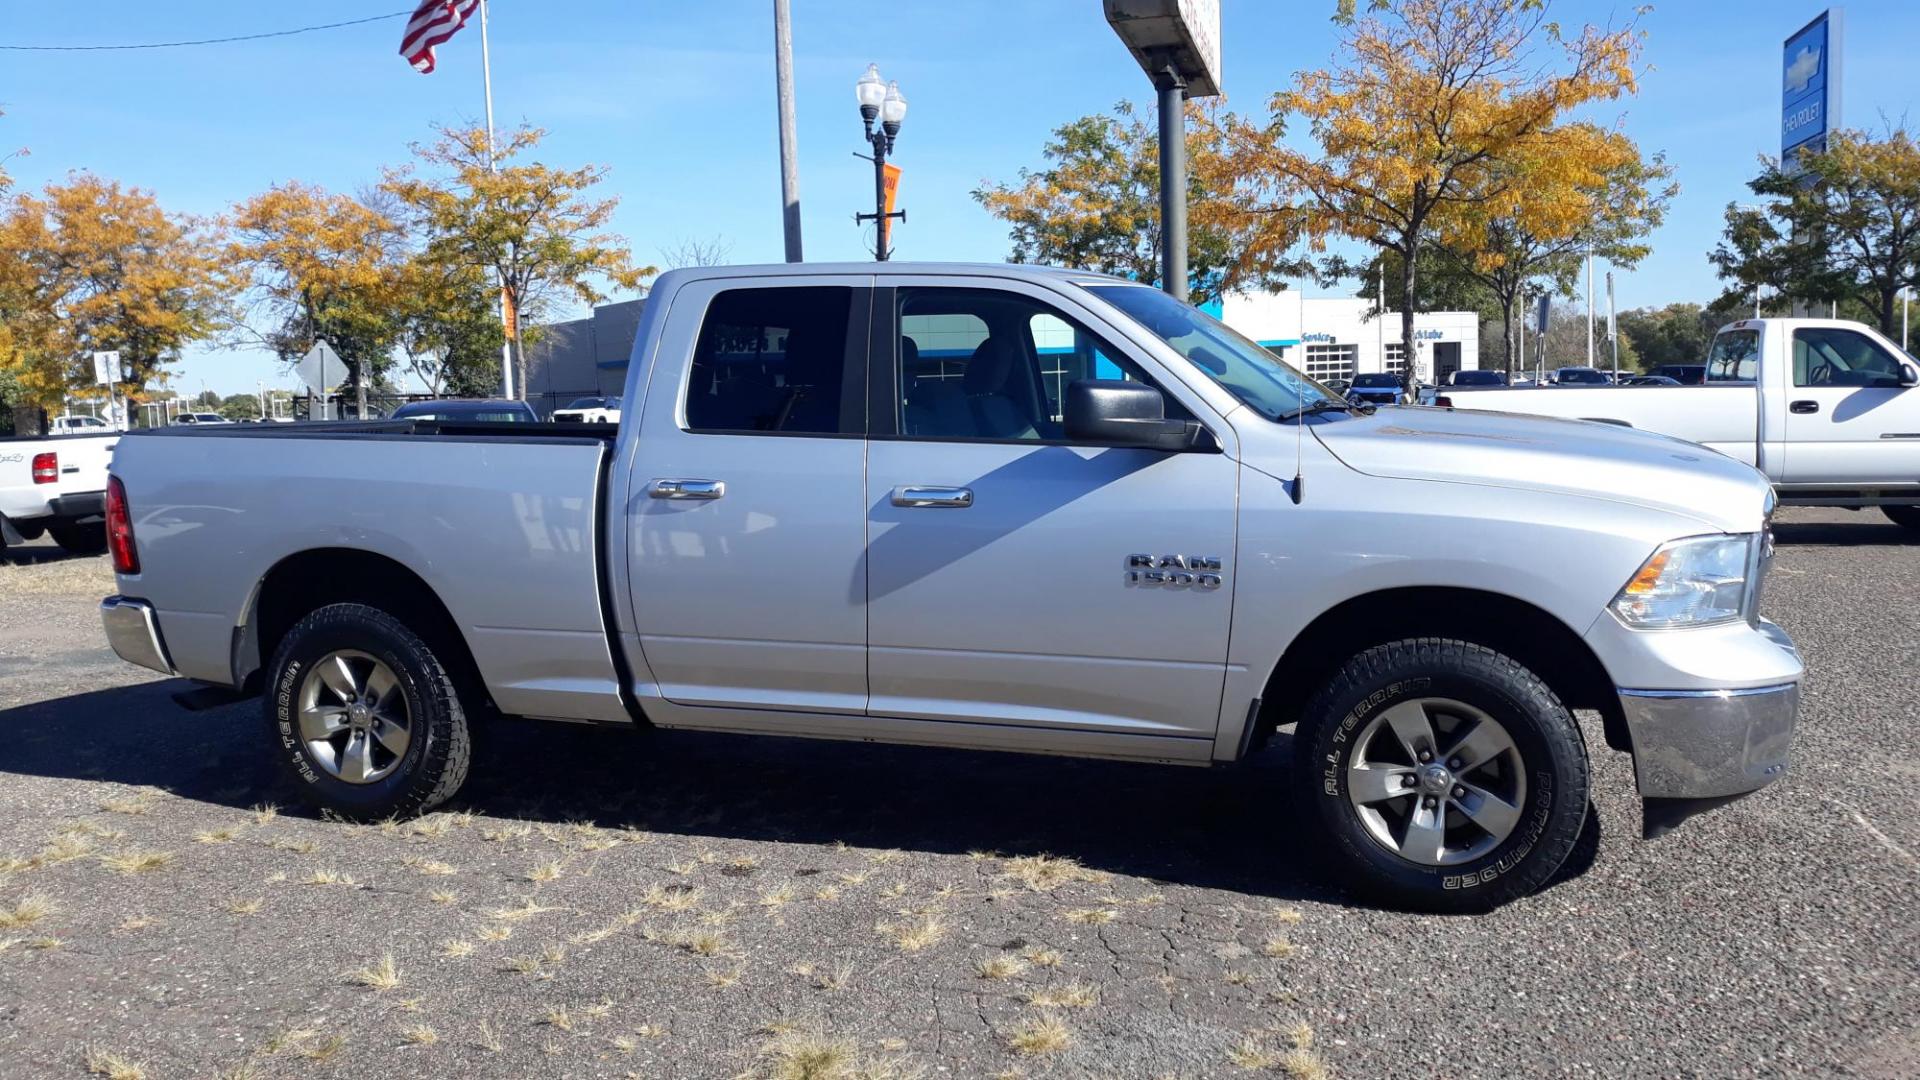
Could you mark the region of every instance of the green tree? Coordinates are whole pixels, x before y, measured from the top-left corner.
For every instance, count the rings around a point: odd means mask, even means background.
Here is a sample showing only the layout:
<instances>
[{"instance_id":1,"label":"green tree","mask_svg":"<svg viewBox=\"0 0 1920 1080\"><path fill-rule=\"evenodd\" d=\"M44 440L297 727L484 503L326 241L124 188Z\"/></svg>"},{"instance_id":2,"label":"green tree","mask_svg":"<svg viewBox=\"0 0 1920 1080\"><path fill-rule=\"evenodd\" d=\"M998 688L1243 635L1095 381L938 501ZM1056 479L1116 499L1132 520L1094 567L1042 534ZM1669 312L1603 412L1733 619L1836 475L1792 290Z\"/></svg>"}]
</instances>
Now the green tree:
<instances>
[{"instance_id":1,"label":"green tree","mask_svg":"<svg viewBox=\"0 0 1920 1080\"><path fill-rule=\"evenodd\" d=\"M1624 344L1629 342L1644 371L1664 365L1702 363L1713 335L1724 322L1695 303L1672 303L1663 307L1635 309L1618 313L1616 323Z\"/></svg>"},{"instance_id":2,"label":"green tree","mask_svg":"<svg viewBox=\"0 0 1920 1080\"><path fill-rule=\"evenodd\" d=\"M497 294L487 281L484 271L468 266L450 266L429 258L414 258L408 266L399 307L399 344L409 369L435 396L490 397L499 394L501 386L501 347L505 337L497 305Z\"/></svg>"},{"instance_id":3,"label":"green tree","mask_svg":"<svg viewBox=\"0 0 1920 1080\"><path fill-rule=\"evenodd\" d=\"M1110 115L1085 116L1056 128L1041 152L1048 164L1040 170L1021 169L1015 183L984 184L971 194L988 212L1010 225L1013 261L1091 270L1160 286L1163 244L1159 213L1158 126L1139 117L1132 103L1122 101ZM1284 275L1302 273L1305 266L1270 248L1257 255L1252 244L1257 220L1238 206L1234 181L1226 170L1224 123L1232 120L1211 103L1187 102L1187 138L1189 225L1189 293L1199 303L1238 289L1284 287Z\"/></svg>"},{"instance_id":4,"label":"green tree","mask_svg":"<svg viewBox=\"0 0 1920 1080\"><path fill-rule=\"evenodd\" d=\"M546 133L525 126L506 134L490 157L485 129L443 129L435 143L414 145L415 165L428 171L424 176L412 168L388 171L381 188L398 201L423 244L422 256L451 270L488 271L507 295L507 334L514 346L517 394L525 396L526 372L523 326L549 317L561 303L597 304L609 298L608 288L637 290L656 268L634 264L624 238L606 230L619 199L592 195L608 173L604 166L563 169L520 158L535 151Z\"/></svg>"},{"instance_id":5,"label":"green tree","mask_svg":"<svg viewBox=\"0 0 1920 1080\"><path fill-rule=\"evenodd\" d=\"M1769 201L1759 206L1728 205L1724 237L1710 257L1722 279L1728 281L1727 305L1752 304L1762 287L1801 301L1856 305L1886 333L1897 333L1899 293L1905 288L1920 286L1920 146L1904 127L1895 127L1880 139L1855 130L1832 133L1826 151L1799 155L1797 171L1784 169L1778 159L1762 158L1762 173L1748 183L1751 191Z\"/></svg>"}]
</instances>

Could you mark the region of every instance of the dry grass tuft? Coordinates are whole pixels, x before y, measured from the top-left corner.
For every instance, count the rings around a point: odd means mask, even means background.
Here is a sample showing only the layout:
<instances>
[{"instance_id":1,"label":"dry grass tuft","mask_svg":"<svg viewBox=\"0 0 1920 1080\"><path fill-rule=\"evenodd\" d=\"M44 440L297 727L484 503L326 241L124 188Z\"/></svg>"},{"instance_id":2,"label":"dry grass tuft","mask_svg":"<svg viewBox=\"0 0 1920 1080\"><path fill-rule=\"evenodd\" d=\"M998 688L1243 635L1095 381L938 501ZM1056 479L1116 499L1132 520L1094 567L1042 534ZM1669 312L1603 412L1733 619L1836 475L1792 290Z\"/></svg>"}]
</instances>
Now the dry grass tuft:
<instances>
[{"instance_id":1,"label":"dry grass tuft","mask_svg":"<svg viewBox=\"0 0 1920 1080\"><path fill-rule=\"evenodd\" d=\"M1025 995L1026 1001L1034 1006L1044 1008L1081 1008L1095 1006L1099 1000L1098 990L1085 983L1075 981L1058 986L1042 988L1032 991Z\"/></svg>"},{"instance_id":2,"label":"dry grass tuft","mask_svg":"<svg viewBox=\"0 0 1920 1080\"><path fill-rule=\"evenodd\" d=\"M117 927L118 931L131 932L147 928L155 924L156 920L151 916L144 914L137 914L125 917Z\"/></svg>"},{"instance_id":3,"label":"dry grass tuft","mask_svg":"<svg viewBox=\"0 0 1920 1080\"><path fill-rule=\"evenodd\" d=\"M1280 1064L1286 1075L1297 1080L1328 1080L1331 1074L1324 1062L1315 1051L1304 1048L1295 1048L1286 1054Z\"/></svg>"},{"instance_id":4,"label":"dry grass tuft","mask_svg":"<svg viewBox=\"0 0 1920 1080\"><path fill-rule=\"evenodd\" d=\"M1016 857L1006 860L1002 876L1012 878L1035 892L1049 892L1063 885L1076 882L1098 883L1108 880L1110 876L1103 872L1088 870L1076 860L1069 857L1057 857L1042 853L1037 855Z\"/></svg>"},{"instance_id":5,"label":"dry grass tuft","mask_svg":"<svg viewBox=\"0 0 1920 1080\"><path fill-rule=\"evenodd\" d=\"M135 849L100 857L101 863L114 872L128 875L152 872L165 868L172 863L175 857L173 853Z\"/></svg>"},{"instance_id":6,"label":"dry grass tuft","mask_svg":"<svg viewBox=\"0 0 1920 1080\"><path fill-rule=\"evenodd\" d=\"M1112 922L1119 914L1118 910L1111 908L1081 908L1069 910L1064 914L1069 921L1085 924L1102 925Z\"/></svg>"},{"instance_id":7,"label":"dry grass tuft","mask_svg":"<svg viewBox=\"0 0 1920 1080\"><path fill-rule=\"evenodd\" d=\"M303 883L311 885L324 886L341 886L352 887L358 884L350 875L331 869L320 869L314 871Z\"/></svg>"},{"instance_id":8,"label":"dry grass tuft","mask_svg":"<svg viewBox=\"0 0 1920 1080\"><path fill-rule=\"evenodd\" d=\"M153 806L153 799L151 793L142 793L132 798L110 799L101 804L100 809L107 812L133 816L145 815L150 812Z\"/></svg>"},{"instance_id":9,"label":"dry grass tuft","mask_svg":"<svg viewBox=\"0 0 1920 1080\"><path fill-rule=\"evenodd\" d=\"M529 870L525 875L526 880L536 883L543 883L555 880L562 876L564 872L564 865L559 861L555 860L542 863Z\"/></svg>"},{"instance_id":10,"label":"dry grass tuft","mask_svg":"<svg viewBox=\"0 0 1920 1080\"><path fill-rule=\"evenodd\" d=\"M312 841L297 839L276 837L267 841L267 846L274 850L288 851L298 854L310 854L317 849L317 845Z\"/></svg>"},{"instance_id":11,"label":"dry grass tuft","mask_svg":"<svg viewBox=\"0 0 1920 1080\"><path fill-rule=\"evenodd\" d=\"M558 1030L570 1033L575 1030L575 1021L570 1012L563 1006L549 1007L545 1013L537 1022L550 1026Z\"/></svg>"},{"instance_id":12,"label":"dry grass tuft","mask_svg":"<svg viewBox=\"0 0 1920 1080\"><path fill-rule=\"evenodd\" d=\"M1063 960L1062 954L1056 950L1034 946L1025 950L1022 955L1030 963L1037 967L1054 968L1059 967Z\"/></svg>"},{"instance_id":13,"label":"dry grass tuft","mask_svg":"<svg viewBox=\"0 0 1920 1080\"><path fill-rule=\"evenodd\" d=\"M498 909L486 913L487 917L496 921L509 923L522 921L543 914L558 910L559 908L541 905L531 898L527 898L519 907Z\"/></svg>"},{"instance_id":14,"label":"dry grass tuft","mask_svg":"<svg viewBox=\"0 0 1920 1080\"><path fill-rule=\"evenodd\" d=\"M1240 1068L1250 1070L1269 1070L1280 1064L1281 1058L1269 1049L1263 1046L1253 1036L1249 1036L1227 1051L1227 1057L1230 1063Z\"/></svg>"},{"instance_id":15,"label":"dry grass tuft","mask_svg":"<svg viewBox=\"0 0 1920 1080\"><path fill-rule=\"evenodd\" d=\"M1073 1041L1072 1034L1059 1019L1051 1014L1043 1014L1016 1027L1007 1038L1009 1046L1017 1052L1026 1055L1047 1055L1061 1052L1070 1047Z\"/></svg>"},{"instance_id":16,"label":"dry grass tuft","mask_svg":"<svg viewBox=\"0 0 1920 1080\"><path fill-rule=\"evenodd\" d=\"M52 914L57 909L52 901L43 896L34 895L23 897L10 907L0 907L0 929L17 929L29 926Z\"/></svg>"},{"instance_id":17,"label":"dry grass tuft","mask_svg":"<svg viewBox=\"0 0 1920 1080\"><path fill-rule=\"evenodd\" d=\"M734 950L732 944L720 932L709 930L699 930L687 932L674 932L664 938L667 944L697 956L708 957L733 955Z\"/></svg>"},{"instance_id":18,"label":"dry grass tuft","mask_svg":"<svg viewBox=\"0 0 1920 1080\"><path fill-rule=\"evenodd\" d=\"M482 927L475 933L483 940L490 942L498 942L506 940L512 936L512 926L502 924Z\"/></svg>"},{"instance_id":19,"label":"dry grass tuft","mask_svg":"<svg viewBox=\"0 0 1920 1080\"><path fill-rule=\"evenodd\" d=\"M403 1029L401 1033L402 1040L405 1044L415 1046L429 1046L439 1042L439 1035L433 1028L424 1024L418 1024Z\"/></svg>"},{"instance_id":20,"label":"dry grass tuft","mask_svg":"<svg viewBox=\"0 0 1920 1080\"><path fill-rule=\"evenodd\" d=\"M194 838L195 842L205 844L219 844L231 842L240 835L241 829L237 826L225 826L220 828L198 832Z\"/></svg>"},{"instance_id":21,"label":"dry grass tuft","mask_svg":"<svg viewBox=\"0 0 1920 1080\"><path fill-rule=\"evenodd\" d=\"M255 823L263 826L269 824L278 817L279 809L277 805L272 803L260 803L252 807Z\"/></svg>"},{"instance_id":22,"label":"dry grass tuft","mask_svg":"<svg viewBox=\"0 0 1920 1080\"><path fill-rule=\"evenodd\" d=\"M446 890L434 890L428 893L428 900L434 904L443 905L449 905L457 902L459 897L457 892Z\"/></svg>"},{"instance_id":23,"label":"dry grass tuft","mask_svg":"<svg viewBox=\"0 0 1920 1080\"><path fill-rule=\"evenodd\" d=\"M481 1048L493 1053L500 1053L504 1048L504 1042L499 1033L488 1021L482 1019L477 1026L476 1035L476 1042Z\"/></svg>"},{"instance_id":24,"label":"dry grass tuft","mask_svg":"<svg viewBox=\"0 0 1920 1080\"><path fill-rule=\"evenodd\" d=\"M461 939L447 939L442 942L440 949L442 955L452 958L459 958L471 955L475 948L474 942Z\"/></svg>"},{"instance_id":25,"label":"dry grass tuft","mask_svg":"<svg viewBox=\"0 0 1920 1080\"><path fill-rule=\"evenodd\" d=\"M344 978L351 983L372 989L378 992L385 992L396 988L402 983L401 975L391 954L386 954L375 964L346 974Z\"/></svg>"},{"instance_id":26,"label":"dry grass tuft","mask_svg":"<svg viewBox=\"0 0 1920 1080\"><path fill-rule=\"evenodd\" d=\"M980 977L990 979L1004 979L1016 977L1028 968L1028 962L1018 956L1001 954L988 957L979 962L977 970Z\"/></svg>"},{"instance_id":27,"label":"dry grass tuft","mask_svg":"<svg viewBox=\"0 0 1920 1080\"><path fill-rule=\"evenodd\" d=\"M648 887L641 899L645 905L663 910L675 912L691 910L697 906L702 896L702 890L691 886L675 885L663 887L657 884Z\"/></svg>"},{"instance_id":28,"label":"dry grass tuft","mask_svg":"<svg viewBox=\"0 0 1920 1080\"><path fill-rule=\"evenodd\" d=\"M904 925L882 924L876 927L877 931L890 938L901 951L912 953L921 951L934 945L944 939L947 933L947 927L942 917L936 914L930 914Z\"/></svg>"},{"instance_id":29,"label":"dry grass tuft","mask_svg":"<svg viewBox=\"0 0 1920 1080\"><path fill-rule=\"evenodd\" d=\"M724 989L732 986L738 982L742 975L744 969L739 966L729 970L709 970L705 976L709 984L717 989Z\"/></svg>"},{"instance_id":30,"label":"dry grass tuft","mask_svg":"<svg viewBox=\"0 0 1920 1080\"><path fill-rule=\"evenodd\" d=\"M792 902L795 898L795 891L790 883L784 883L777 888L764 892L759 899L760 906L773 910L777 910Z\"/></svg>"},{"instance_id":31,"label":"dry grass tuft","mask_svg":"<svg viewBox=\"0 0 1920 1080\"><path fill-rule=\"evenodd\" d=\"M258 913L264 905L264 897L256 897L248 899L234 900L228 903L226 909L228 913L238 916L251 916Z\"/></svg>"},{"instance_id":32,"label":"dry grass tuft","mask_svg":"<svg viewBox=\"0 0 1920 1080\"><path fill-rule=\"evenodd\" d=\"M144 1066L114 1051L91 1047L85 1050L84 1065L90 1074L107 1078L107 1080L145 1080L146 1074Z\"/></svg>"},{"instance_id":33,"label":"dry grass tuft","mask_svg":"<svg viewBox=\"0 0 1920 1080\"><path fill-rule=\"evenodd\" d=\"M1292 956L1296 951L1296 947L1284 936L1277 935L1268 938L1261 947L1262 955L1273 958L1284 958Z\"/></svg>"},{"instance_id":34,"label":"dry grass tuft","mask_svg":"<svg viewBox=\"0 0 1920 1080\"><path fill-rule=\"evenodd\" d=\"M448 863L441 861L417 858L408 858L402 863L420 874L428 876L450 876L458 873L457 868Z\"/></svg>"},{"instance_id":35,"label":"dry grass tuft","mask_svg":"<svg viewBox=\"0 0 1920 1080\"><path fill-rule=\"evenodd\" d=\"M345 1045L347 1040L345 1036L336 1034L314 1042L309 1042L296 1048L297 1053L308 1060L317 1063L324 1063L336 1056Z\"/></svg>"},{"instance_id":36,"label":"dry grass tuft","mask_svg":"<svg viewBox=\"0 0 1920 1080\"><path fill-rule=\"evenodd\" d=\"M526 838L533 832L531 824L516 821L486 828L481 831L482 840L492 842L504 842Z\"/></svg>"}]
</instances>

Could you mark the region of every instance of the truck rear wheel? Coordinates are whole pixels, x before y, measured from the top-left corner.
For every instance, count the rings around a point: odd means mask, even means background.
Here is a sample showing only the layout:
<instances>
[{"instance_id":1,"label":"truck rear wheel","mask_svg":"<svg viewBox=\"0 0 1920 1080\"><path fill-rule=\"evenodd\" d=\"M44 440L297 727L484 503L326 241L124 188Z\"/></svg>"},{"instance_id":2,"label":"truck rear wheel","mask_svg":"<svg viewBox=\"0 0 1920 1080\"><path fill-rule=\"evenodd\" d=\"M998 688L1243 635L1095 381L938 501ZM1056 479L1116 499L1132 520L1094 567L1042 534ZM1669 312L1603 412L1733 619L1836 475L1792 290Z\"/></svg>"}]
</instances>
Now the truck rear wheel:
<instances>
[{"instance_id":1,"label":"truck rear wheel","mask_svg":"<svg viewBox=\"0 0 1920 1080\"><path fill-rule=\"evenodd\" d=\"M98 554L106 550L107 542L104 521L87 523L69 523L49 525L48 532L57 544L66 551L77 554Z\"/></svg>"},{"instance_id":2,"label":"truck rear wheel","mask_svg":"<svg viewBox=\"0 0 1920 1080\"><path fill-rule=\"evenodd\" d=\"M1295 737L1299 785L1309 819L1322 826L1331 852L1357 888L1390 905L1445 912L1482 911L1533 892L1547 882L1573 849L1584 823L1588 799L1588 763L1580 731L1569 711L1537 676L1506 655L1460 640L1422 638L1375 646L1348 662L1306 708Z\"/></svg>"},{"instance_id":3,"label":"truck rear wheel","mask_svg":"<svg viewBox=\"0 0 1920 1080\"><path fill-rule=\"evenodd\" d=\"M1893 522L1913 531L1920 531L1920 505L1908 505L1902 506L1888 505L1881 508L1886 517Z\"/></svg>"},{"instance_id":4,"label":"truck rear wheel","mask_svg":"<svg viewBox=\"0 0 1920 1080\"><path fill-rule=\"evenodd\" d=\"M303 618L285 635L269 670L271 681L264 709L284 767L304 797L319 807L360 822L421 814L451 797L465 779L472 747L464 708L447 669L428 644L393 616L365 604L343 603L322 607Z\"/></svg>"}]
</instances>

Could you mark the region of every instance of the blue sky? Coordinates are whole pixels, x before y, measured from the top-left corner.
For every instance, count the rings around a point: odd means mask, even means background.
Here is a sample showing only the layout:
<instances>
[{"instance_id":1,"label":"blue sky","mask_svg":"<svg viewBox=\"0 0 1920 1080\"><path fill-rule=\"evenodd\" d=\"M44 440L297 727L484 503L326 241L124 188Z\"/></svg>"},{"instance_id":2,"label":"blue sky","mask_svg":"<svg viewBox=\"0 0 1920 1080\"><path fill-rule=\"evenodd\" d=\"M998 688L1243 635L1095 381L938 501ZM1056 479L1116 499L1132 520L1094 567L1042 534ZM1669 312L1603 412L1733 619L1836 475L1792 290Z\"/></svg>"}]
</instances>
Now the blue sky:
<instances>
[{"instance_id":1,"label":"blue sky","mask_svg":"<svg viewBox=\"0 0 1920 1080\"><path fill-rule=\"evenodd\" d=\"M0 148L29 147L33 154L8 165L23 188L84 168L153 190L169 208L211 215L275 182L296 178L350 191L373 180L436 124L476 121L483 113L477 24L442 48L437 73L419 76L397 54L400 20L245 44L134 52L0 53ZM866 238L850 218L872 198L851 85L870 60L900 82L911 108L897 151L908 222L895 234L901 258L992 260L1007 256L1006 232L967 196L975 186L1033 164L1051 127L1127 98L1146 103L1151 89L1091 0L893 0L889 3L793 0L802 203L807 257L817 260L866 258ZM616 225L644 261L684 238L725 239L736 261L777 261L782 255L769 0L639 3L606 0L492 0L496 116L505 125L525 119L552 132L543 157L556 164L604 163L612 170L606 190L623 198ZM1643 18L1648 66L1640 95L1598 112L1674 163L1682 191L1646 262L1617 281L1621 307L1713 298L1720 290L1706 261L1727 202L1744 199L1757 154L1777 150L1781 40L1821 10L1820 3L1777 0L1667 0ZM0 0L0 44L112 44L244 34L374 15L410 6L409 0L355 0L297 5L99 0L83 5ZM1258 113L1295 70L1324 64L1334 49L1333 0L1223 0L1224 85L1234 109ZM1912 64L1920 33L1920 7L1909 0L1859 0L1846 6L1844 121L1866 127L1913 113L1920 89ZM187 359L181 390L250 391L257 380L292 385L264 353L198 350ZM1558 1L1553 12L1565 24L1625 18L1635 5Z\"/></svg>"}]
</instances>

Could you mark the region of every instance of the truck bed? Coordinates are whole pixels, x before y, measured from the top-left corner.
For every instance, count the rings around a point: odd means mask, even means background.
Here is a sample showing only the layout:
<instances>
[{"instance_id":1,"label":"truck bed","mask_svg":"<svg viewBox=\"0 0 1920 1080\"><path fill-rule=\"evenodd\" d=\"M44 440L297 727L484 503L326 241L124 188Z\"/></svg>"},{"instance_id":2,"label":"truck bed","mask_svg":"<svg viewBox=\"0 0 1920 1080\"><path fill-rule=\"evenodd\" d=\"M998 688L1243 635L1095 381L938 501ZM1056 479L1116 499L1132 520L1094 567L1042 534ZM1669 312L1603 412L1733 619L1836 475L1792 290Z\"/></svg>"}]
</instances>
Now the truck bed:
<instances>
[{"instance_id":1,"label":"truck bed","mask_svg":"<svg viewBox=\"0 0 1920 1080\"><path fill-rule=\"evenodd\" d=\"M268 661L247 648L258 583L284 565L311 566L316 553L351 551L391 561L396 571L417 576L444 603L501 710L526 715L625 720L600 591L601 504L613 437L605 426L400 421L165 429L123 439L113 469L126 484L142 562L139 590L159 613L173 667L183 676L237 686Z\"/></svg>"}]
</instances>

